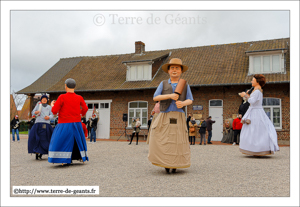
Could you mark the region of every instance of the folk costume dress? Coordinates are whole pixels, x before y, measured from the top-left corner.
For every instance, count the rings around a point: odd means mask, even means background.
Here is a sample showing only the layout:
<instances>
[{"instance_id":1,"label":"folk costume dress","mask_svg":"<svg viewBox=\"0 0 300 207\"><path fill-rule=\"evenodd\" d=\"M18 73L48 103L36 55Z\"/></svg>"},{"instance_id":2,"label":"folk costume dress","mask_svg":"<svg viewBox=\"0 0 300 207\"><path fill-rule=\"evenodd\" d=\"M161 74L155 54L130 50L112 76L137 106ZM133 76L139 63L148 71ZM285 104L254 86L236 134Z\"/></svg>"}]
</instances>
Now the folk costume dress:
<instances>
[{"instance_id":1,"label":"folk costume dress","mask_svg":"<svg viewBox=\"0 0 300 207\"><path fill-rule=\"evenodd\" d=\"M53 115L59 113L58 119L58 123L54 130L49 148L48 162L53 163L66 163L68 164L72 162L72 160L77 160L82 159L83 162L88 161L87 148L85 137L81 122L81 115L79 114L85 115L88 109L84 100L81 96L74 93L69 93L60 95L52 108Z\"/></svg>"},{"instance_id":2,"label":"folk costume dress","mask_svg":"<svg viewBox=\"0 0 300 207\"><path fill-rule=\"evenodd\" d=\"M53 132L53 128L50 124L50 119L53 119L53 114L51 111L51 106L47 104L42 104L41 103L36 105L32 112L32 114L36 114L34 113L39 110L39 106L40 104L42 105L40 114L36 115L36 119L34 124L30 130L29 134L28 143L28 153L33 153L48 154L48 151L51 138ZM49 120L45 120L45 116L49 116L50 118Z\"/></svg>"},{"instance_id":3,"label":"folk costume dress","mask_svg":"<svg viewBox=\"0 0 300 207\"><path fill-rule=\"evenodd\" d=\"M274 154L275 151L279 151L279 147L277 143L277 134L273 124L263 109L262 104L263 99L263 95L261 90L254 90L250 96L248 100L250 106L245 114L242 119L243 126L241 131L240 138L240 142L239 146L240 150L243 154L259 156Z\"/></svg>"},{"instance_id":4,"label":"folk costume dress","mask_svg":"<svg viewBox=\"0 0 300 207\"><path fill-rule=\"evenodd\" d=\"M185 114L183 109L178 109L176 105L175 101L170 99L171 100L164 100L160 101L160 112L156 118L152 122L150 129L149 151L148 158L150 162L154 165L161 167L168 168L186 168L190 167L191 162L189 161L191 156ZM174 93L177 83L171 83L170 79L161 82L156 91L154 97L161 95L169 94ZM187 99L193 100L193 97L190 88L187 83L184 89L178 100L183 101Z\"/></svg>"}]
</instances>

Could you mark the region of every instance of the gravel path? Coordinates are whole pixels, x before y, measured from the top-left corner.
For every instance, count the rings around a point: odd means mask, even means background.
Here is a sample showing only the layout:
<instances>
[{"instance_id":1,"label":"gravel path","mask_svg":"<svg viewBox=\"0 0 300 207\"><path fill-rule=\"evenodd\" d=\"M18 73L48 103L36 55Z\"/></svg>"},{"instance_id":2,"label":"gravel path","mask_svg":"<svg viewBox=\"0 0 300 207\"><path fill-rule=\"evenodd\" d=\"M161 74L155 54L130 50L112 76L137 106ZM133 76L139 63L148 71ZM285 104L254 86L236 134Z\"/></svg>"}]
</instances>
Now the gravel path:
<instances>
[{"instance_id":1,"label":"gravel path","mask_svg":"<svg viewBox=\"0 0 300 207\"><path fill-rule=\"evenodd\" d=\"M43 160L35 160L35 155L31 155L27 153L27 139L21 139L20 143L15 142L11 144L11 186L32 186L99 186L99 196L109 197L114 196L125 197L129 196L154 197L183 197L251 197L255 196L264 197L288 197L290 194L290 147L281 147L279 152L272 156L258 157L258 158L241 154L238 146L224 145L195 145L191 146L191 167L186 169L178 169L177 173L166 174L165 169L153 165L147 160L148 150L148 146L144 141L135 146L135 142L131 145L123 141L98 141L94 144L88 143L88 152L90 161L83 164L76 161L70 166L62 166L58 164L50 164L47 160L47 155L43 156ZM11 196L19 196L11 194Z\"/></svg>"}]
</instances>

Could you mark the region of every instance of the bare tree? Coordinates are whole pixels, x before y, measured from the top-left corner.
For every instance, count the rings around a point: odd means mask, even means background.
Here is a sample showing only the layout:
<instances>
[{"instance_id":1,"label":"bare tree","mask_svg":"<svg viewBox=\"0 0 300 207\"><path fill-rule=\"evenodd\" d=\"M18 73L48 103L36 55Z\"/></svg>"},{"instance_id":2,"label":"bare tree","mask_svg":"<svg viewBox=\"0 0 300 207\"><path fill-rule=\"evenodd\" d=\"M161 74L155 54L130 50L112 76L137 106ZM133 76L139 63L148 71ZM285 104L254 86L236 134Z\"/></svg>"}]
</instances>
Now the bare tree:
<instances>
[{"instance_id":1,"label":"bare tree","mask_svg":"<svg viewBox=\"0 0 300 207\"><path fill-rule=\"evenodd\" d=\"M10 105L10 115L11 119L16 115L18 115L18 110L21 110L23 105L27 98L27 95L21 94L16 94L15 91L12 91L12 97Z\"/></svg>"}]
</instances>

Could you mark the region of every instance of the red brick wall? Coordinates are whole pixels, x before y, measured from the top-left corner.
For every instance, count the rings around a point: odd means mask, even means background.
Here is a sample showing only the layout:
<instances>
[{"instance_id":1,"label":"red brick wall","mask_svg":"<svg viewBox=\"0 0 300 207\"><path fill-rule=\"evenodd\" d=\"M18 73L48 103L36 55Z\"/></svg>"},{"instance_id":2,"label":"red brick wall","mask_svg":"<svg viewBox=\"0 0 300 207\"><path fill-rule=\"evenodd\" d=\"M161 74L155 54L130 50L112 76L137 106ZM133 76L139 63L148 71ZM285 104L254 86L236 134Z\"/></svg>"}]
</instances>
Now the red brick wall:
<instances>
[{"instance_id":1,"label":"red brick wall","mask_svg":"<svg viewBox=\"0 0 300 207\"><path fill-rule=\"evenodd\" d=\"M123 113L128 113L128 102L135 101L148 101L148 117L150 117L150 113L154 106L153 95L156 90L133 90L131 91L105 92L83 93L79 93L77 94L82 95L85 100L101 100L110 99L112 100L111 107L111 127L110 136L120 136L124 131ZM203 105L203 111L192 111L192 105L187 107L188 113L193 113L202 114L204 118L209 117L209 108L208 104L210 99L223 99L223 124L226 118L231 118L233 114L238 114L238 109L242 101L238 94L240 92L251 87L250 83L249 85L243 86L208 87L192 88L194 100L193 105ZM269 84L264 87L264 97L272 97L281 99L282 109L282 130L277 130L278 138L280 140L290 140L290 107L289 88L289 84ZM53 94L51 96L51 100L57 99L57 95ZM128 130L129 134L132 131Z\"/></svg>"}]
</instances>

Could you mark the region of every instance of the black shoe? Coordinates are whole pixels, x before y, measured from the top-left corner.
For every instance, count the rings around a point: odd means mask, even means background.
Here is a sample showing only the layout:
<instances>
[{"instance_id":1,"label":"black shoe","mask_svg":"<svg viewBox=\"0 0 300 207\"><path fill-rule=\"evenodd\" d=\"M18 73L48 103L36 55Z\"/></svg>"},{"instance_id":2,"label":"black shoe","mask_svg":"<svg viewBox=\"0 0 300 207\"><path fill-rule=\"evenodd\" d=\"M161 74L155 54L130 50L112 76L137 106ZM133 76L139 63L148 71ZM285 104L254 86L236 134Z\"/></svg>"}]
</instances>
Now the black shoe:
<instances>
[{"instance_id":1,"label":"black shoe","mask_svg":"<svg viewBox=\"0 0 300 207\"><path fill-rule=\"evenodd\" d=\"M138 145L138 143L135 144Z\"/></svg>"},{"instance_id":2,"label":"black shoe","mask_svg":"<svg viewBox=\"0 0 300 207\"><path fill-rule=\"evenodd\" d=\"M166 172L169 174L170 172L170 168L165 168Z\"/></svg>"},{"instance_id":3,"label":"black shoe","mask_svg":"<svg viewBox=\"0 0 300 207\"><path fill-rule=\"evenodd\" d=\"M37 153L36 156L36 160L38 160L39 155Z\"/></svg>"},{"instance_id":4,"label":"black shoe","mask_svg":"<svg viewBox=\"0 0 300 207\"><path fill-rule=\"evenodd\" d=\"M201 145L202 145L202 143L198 144Z\"/></svg>"},{"instance_id":5,"label":"black shoe","mask_svg":"<svg viewBox=\"0 0 300 207\"><path fill-rule=\"evenodd\" d=\"M131 141L130 143L127 145L131 145Z\"/></svg>"},{"instance_id":6,"label":"black shoe","mask_svg":"<svg viewBox=\"0 0 300 207\"><path fill-rule=\"evenodd\" d=\"M212 144L212 142L207 142L207 144Z\"/></svg>"},{"instance_id":7,"label":"black shoe","mask_svg":"<svg viewBox=\"0 0 300 207\"><path fill-rule=\"evenodd\" d=\"M39 154L38 158L39 157L41 160L42 158L42 154Z\"/></svg>"},{"instance_id":8,"label":"black shoe","mask_svg":"<svg viewBox=\"0 0 300 207\"><path fill-rule=\"evenodd\" d=\"M174 169L172 169L172 173L176 173L176 168Z\"/></svg>"},{"instance_id":9,"label":"black shoe","mask_svg":"<svg viewBox=\"0 0 300 207\"><path fill-rule=\"evenodd\" d=\"M206 145L206 143L203 144Z\"/></svg>"}]
</instances>

